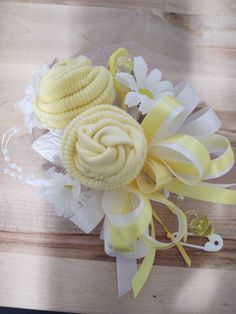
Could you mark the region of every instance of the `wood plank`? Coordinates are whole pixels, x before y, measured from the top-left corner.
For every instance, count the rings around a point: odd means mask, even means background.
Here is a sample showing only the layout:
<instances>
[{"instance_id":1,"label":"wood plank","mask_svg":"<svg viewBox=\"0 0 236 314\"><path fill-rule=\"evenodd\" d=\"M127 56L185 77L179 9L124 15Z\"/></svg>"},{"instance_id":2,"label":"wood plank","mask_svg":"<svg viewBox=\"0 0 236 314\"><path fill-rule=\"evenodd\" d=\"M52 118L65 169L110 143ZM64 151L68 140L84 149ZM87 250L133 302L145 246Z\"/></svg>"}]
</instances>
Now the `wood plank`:
<instances>
[{"instance_id":1,"label":"wood plank","mask_svg":"<svg viewBox=\"0 0 236 314\"><path fill-rule=\"evenodd\" d=\"M166 314L180 313L185 314L196 314L200 313L213 314L234 314L236 306L235 293L236 272L221 270L176 268L170 267L154 267L147 283L138 298L134 299L130 293L121 299L117 298L115 267L115 263L74 260L63 258L33 256L16 254L1 253L0 258L0 292L0 305L6 306L55 310L78 313L126 314L131 313L142 313L151 314L155 313ZM21 288L16 291L16 286Z\"/></svg>"},{"instance_id":2,"label":"wood plank","mask_svg":"<svg viewBox=\"0 0 236 314\"><path fill-rule=\"evenodd\" d=\"M8 0L7 2L19 3L50 4L58 5L77 6L101 7L118 8L140 9L147 10L154 10L158 12L170 12L190 14L213 15L224 15L229 16L236 15L236 4L234 0L213 0L207 1L183 0L121 0L117 1L113 0L55 0L16 0Z\"/></svg>"},{"instance_id":3,"label":"wood plank","mask_svg":"<svg viewBox=\"0 0 236 314\"><path fill-rule=\"evenodd\" d=\"M31 5L33 1L33 3L36 4L51 4L56 5L77 6L100 7L105 8L109 8L142 9L154 9L159 11L162 12L165 10L166 6L166 1L164 0L118 0L120 1L112 0L72 0L36 0L30 1L26 0L11 0L6 2L20 3L24 3L29 2Z\"/></svg>"},{"instance_id":4,"label":"wood plank","mask_svg":"<svg viewBox=\"0 0 236 314\"><path fill-rule=\"evenodd\" d=\"M225 1L219 0L202 1L188 0L166 0L166 3L165 10L171 12L179 13L198 14L207 15L205 14L218 15L235 15L236 13L236 2L233 0L223 0Z\"/></svg>"},{"instance_id":5,"label":"wood plank","mask_svg":"<svg viewBox=\"0 0 236 314\"><path fill-rule=\"evenodd\" d=\"M157 66L162 70L164 79L168 78L176 83L184 78L194 85L200 96L214 108L232 111L236 110L235 103L231 100L236 98L235 80L236 54L236 40L235 36L236 22L235 17L176 14L169 13L161 14L154 12L146 12L138 10L131 11L118 9L46 5L8 4L1 3L0 34L0 51L1 69L0 82L2 87L1 92L1 102L11 101L9 90L14 83L16 93L15 100L22 95L23 88L30 78L30 73L40 65L50 61L55 57L61 58L82 53L86 53L99 47L108 52L107 46L117 47L122 45L129 46L130 41L134 43L131 49L131 53L144 55L149 62L150 68ZM21 73L21 80L18 80L18 73ZM104 52L104 56L109 54Z\"/></svg>"},{"instance_id":6,"label":"wood plank","mask_svg":"<svg viewBox=\"0 0 236 314\"><path fill-rule=\"evenodd\" d=\"M113 30L109 34L112 45L99 49L95 49L98 38L94 43L95 26L100 25L95 32L99 34L98 28L111 27L115 30L121 28L124 32L126 28L130 30L130 26L138 17L148 28L148 34L138 21L138 34L143 45L132 42L126 42L122 43L131 53L144 55L151 68L159 61L165 77L177 82L184 79L190 81L204 100L219 109L224 110L218 112L223 122L222 133L228 135L233 144L236 143L236 111L225 111L235 109L235 105L232 101L235 93L235 72L232 67L236 64L234 56L226 54L224 60L220 63L214 63L207 62L209 51L207 53L208 45L204 47L202 37L211 25L211 30L220 42L223 37L220 32L227 34L230 25L235 25L235 21L221 17L221 26L212 18L179 15L179 19L170 13L163 16L139 12L134 13L126 10L85 8L64 6L42 5L2 4L0 23L4 26L0 31L1 56L0 87L1 104L0 109L0 130L1 134L13 125L21 124L23 119L20 113L14 109L13 103L22 97L24 89L30 80L32 74L40 64L46 62L54 57L64 57L68 54L74 55L92 48L88 53L96 64L100 63L105 64L111 52L118 47L113 38ZM69 221L60 219L55 215L54 211L41 196L37 195L37 190L13 179L0 175L0 182L2 198L0 208L1 219L0 228L1 250L9 252L27 252L31 254L53 255L66 257L108 260L103 250L103 243L98 239L99 227L89 236L81 235L81 231ZM236 237L234 230L235 212L233 207L203 203L187 199L178 205L185 210L191 208L200 208L203 213L207 214L217 230L225 239L225 250L217 255L204 255L204 260L199 252L190 249L194 267L223 267L232 268L235 260L234 248ZM40 134L34 134L33 138L29 135L21 137L10 146L13 156L16 154L18 163L29 173L33 172L40 177L47 165L30 147L32 141ZM184 266L182 259L174 249L169 251L160 253L157 257L156 263L163 264ZM77 40L71 49L67 39L71 32L75 33L77 26L80 31L79 38L83 38L81 46ZM189 57L185 47L197 50L196 56L190 52L193 59L189 65L185 61L185 69L181 60ZM176 222L164 208L160 207L160 211L165 220L171 225ZM159 36L158 48L149 47L149 41ZM230 182L235 181L235 169L227 178ZM169 54L170 41L177 57ZM87 19L76 20L76 16L86 15ZM164 38L162 33L166 26L168 28ZM131 29L130 34L136 36L136 30ZM198 47L198 40L202 43L204 49ZM53 31L50 21L54 16ZM109 12L109 17L105 23L104 18ZM144 33L148 35L149 40L144 39ZM59 36L54 35L55 30L59 32ZM176 34L182 45L175 39ZM205 76L205 66L209 74ZM63 25L60 21L63 14ZM1 168L4 162L0 159ZM125 16L120 18L120 12ZM43 51L38 47L44 47ZM27 195L26 199L21 195ZM101 37L102 43L105 38ZM13 32L17 29L18 33ZM198 60L199 55L202 59Z\"/></svg>"},{"instance_id":7,"label":"wood plank","mask_svg":"<svg viewBox=\"0 0 236 314\"><path fill-rule=\"evenodd\" d=\"M101 63L106 64L109 54L119 46L126 46L133 55L143 55L148 62L150 69L157 66L162 70L164 79L169 79L176 83L182 80L189 80L204 101L215 108L223 122L221 134L227 135L236 149L236 106L234 102L236 98L236 38L235 1L226 0L222 1L213 0L205 3L190 0L184 1L180 0L96 1L39 1L0 1L0 135L13 125L22 124L22 115L14 109L14 102L22 98L24 89L30 80L32 74L40 65L52 60L54 57L61 58L84 53L90 56L95 64ZM236 307L234 293L235 289L236 241L235 221L236 217L234 206L225 206L217 204L209 204L186 199L182 202L174 200L182 210L195 208L207 215L214 226L217 233L222 234L225 241L224 249L217 254L203 253L192 249L188 249L194 268L187 270L176 248L166 251L158 252L155 263L172 267L155 266L150 279L138 299L134 301L129 294L120 300L116 298L115 279L115 264L107 261L114 261L104 253L103 244L98 237L100 226L89 235L85 235L71 222L56 217L55 212L37 192L37 190L0 173L1 198L0 203L0 305L10 306L92 313L156 313L203 313L234 313ZM40 134L36 132L33 137L22 135L9 146L17 161L28 173L33 172L38 176L43 175L43 169L48 166L31 148L32 141ZM157 209L168 225L173 227L177 222L162 206ZM224 178L224 182L236 182L236 167ZM0 156L0 168L5 166ZM157 234L164 241L163 233Z\"/></svg>"},{"instance_id":8,"label":"wood plank","mask_svg":"<svg viewBox=\"0 0 236 314\"><path fill-rule=\"evenodd\" d=\"M43 256L51 256L56 257L100 261L115 262L115 259L105 255L103 241L99 240L99 234L88 234L90 235L80 234L79 230L77 234L54 234L40 233L4 232L0 232L0 252L25 254ZM224 237L224 248L220 252L214 253L209 253L194 249L186 248L186 250L192 262L192 268L220 269L229 270L236 270L236 240L228 239ZM176 248L175 247L166 251L159 251L156 255L154 265L158 265L176 267L181 267L186 268L187 266ZM203 245L207 241L203 239L199 240L189 238L189 242L199 245ZM167 241L166 238L158 236L158 239L162 241Z\"/></svg>"}]
</instances>

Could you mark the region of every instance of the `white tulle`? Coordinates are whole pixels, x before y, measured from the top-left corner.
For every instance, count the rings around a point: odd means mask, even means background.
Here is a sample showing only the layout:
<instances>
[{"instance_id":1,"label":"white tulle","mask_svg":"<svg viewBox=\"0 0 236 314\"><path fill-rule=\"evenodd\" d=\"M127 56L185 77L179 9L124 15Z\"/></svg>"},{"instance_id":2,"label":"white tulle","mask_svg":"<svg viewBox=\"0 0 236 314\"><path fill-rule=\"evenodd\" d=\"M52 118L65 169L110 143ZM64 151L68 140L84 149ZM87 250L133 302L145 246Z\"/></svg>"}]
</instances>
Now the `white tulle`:
<instances>
[{"instance_id":1,"label":"white tulle","mask_svg":"<svg viewBox=\"0 0 236 314\"><path fill-rule=\"evenodd\" d=\"M48 71L53 64L54 64L55 60L49 64L46 64L39 68L39 69L35 74L32 79L31 84L26 87L25 92L25 96L23 99L19 101L15 104L18 109L23 113L24 117L24 123L29 133L32 133L32 129L36 127L39 128L47 128L44 124L40 122L34 113L32 103L36 97L38 92L38 87L40 82L42 78Z\"/></svg>"}]
</instances>

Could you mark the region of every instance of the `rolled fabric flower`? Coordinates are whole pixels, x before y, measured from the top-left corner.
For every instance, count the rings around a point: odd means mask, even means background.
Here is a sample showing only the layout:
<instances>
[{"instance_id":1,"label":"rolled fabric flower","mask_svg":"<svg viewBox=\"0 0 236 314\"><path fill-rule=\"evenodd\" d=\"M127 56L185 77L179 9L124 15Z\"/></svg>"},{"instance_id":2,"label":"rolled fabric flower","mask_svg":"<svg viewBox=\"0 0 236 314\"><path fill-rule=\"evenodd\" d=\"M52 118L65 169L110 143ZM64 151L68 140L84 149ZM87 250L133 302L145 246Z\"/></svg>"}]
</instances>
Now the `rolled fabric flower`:
<instances>
[{"instance_id":1,"label":"rolled fabric flower","mask_svg":"<svg viewBox=\"0 0 236 314\"><path fill-rule=\"evenodd\" d=\"M92 66L90 60L84 56L80 56L77 58L66 59L54 65L42 79L39 85L38 95L34 102L33 107L34 111L40 120L48 126L55 128L64 128L76 116L86 109L103 103L112 104L115 97L115 92L112 75L104 66Z\"/></svg>"},{"instance_id":2,"label":"rolled fabric flower","mask_svg":"<svg viewBox=\"0 0 236 314\"><path fill-rule=\"evenodd\" d=\"M147 143L141 125L124 111L114 106L106 105L100 105L87 110L70 122L66 129L62 139L61 150L62 160L65 167L72 177L76 178L83 184L93 188L106 190L118 188L124 186L137 177L143 167L147 152Z\"/></svg>"}]
</instances>

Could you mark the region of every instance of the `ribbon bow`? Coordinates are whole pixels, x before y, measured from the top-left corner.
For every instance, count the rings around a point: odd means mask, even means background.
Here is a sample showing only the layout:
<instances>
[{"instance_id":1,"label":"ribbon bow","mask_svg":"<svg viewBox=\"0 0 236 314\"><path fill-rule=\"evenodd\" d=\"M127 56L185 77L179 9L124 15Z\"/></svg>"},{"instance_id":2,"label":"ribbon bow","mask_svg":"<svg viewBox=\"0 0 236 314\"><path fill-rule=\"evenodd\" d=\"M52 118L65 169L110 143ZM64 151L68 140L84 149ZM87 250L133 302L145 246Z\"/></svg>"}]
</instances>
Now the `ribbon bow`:
<instances>
[{"instance_id":1,"label":"ribbon bow","mask_svg":"<svg viewBox=\"0 0 236 314\"><path fill-rule=\"evenodd\" d=\"M213 184L205 183L204 180L220 177L231 169L234 163L234 155L229 141L224 137L215 133L221 126L219 119L211 108L205 107L193 113L199 102L199 98L189 84L182 83L175 88L175 97L165 96L157 103L147 115L141 124L148 142L148 155L141 173L130 185L122 189L102 192L101 203L101 208L105 215L105 219L102 234L104 241L105 250L108 255L116 257L117 263L118 290L120 296L132 288L135 297L139 293L151 270L155 257L156 250L167 249L176 245L189 267L192 263L179 241L187 236L187 225L185 213L162 194L162 189L186 196L206 201L230 204L236 204L236 192L224 189ZM177 216L179 225L177 234L175 236L169 231L151 205L151 201L164 204L171 212ZM167 243L161 242L155 239L155 234L153 217L161 224L171 241ZM143 257L145 258L138 270L136 260ZM212 153L217 157L211 158Z\"/></svg>"}]
</instances>

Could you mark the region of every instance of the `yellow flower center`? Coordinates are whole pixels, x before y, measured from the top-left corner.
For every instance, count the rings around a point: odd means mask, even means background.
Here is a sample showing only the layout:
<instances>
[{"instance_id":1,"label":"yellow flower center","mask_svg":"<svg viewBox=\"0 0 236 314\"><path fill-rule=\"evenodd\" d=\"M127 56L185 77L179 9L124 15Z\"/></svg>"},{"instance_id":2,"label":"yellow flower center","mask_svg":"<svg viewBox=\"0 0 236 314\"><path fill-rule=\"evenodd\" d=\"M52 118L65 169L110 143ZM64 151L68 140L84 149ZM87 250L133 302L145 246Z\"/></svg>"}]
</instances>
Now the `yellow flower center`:
<instances>
[{"instance_id":1,"label":"yellow flower center","mask_svg":"<svg viewBox=\"0 0 236 314\"><path fill-rule=\"evenodd\" d=\"M154 99L154 95L147 89L145 88L141 88L140 90L139 88L139 93L143 95L145 95L151 99Z\"/></svg>"},{"instance_id":2,"label":"yellow flower center","mask_svg":"<svg viewBox=\"0 0 236 314\"><path fill-rule=\"evenodd\" d=\"M72 185L64 185L65 190L66 189L68 189L72 190Z\"/></svg>"}]
</instances>

